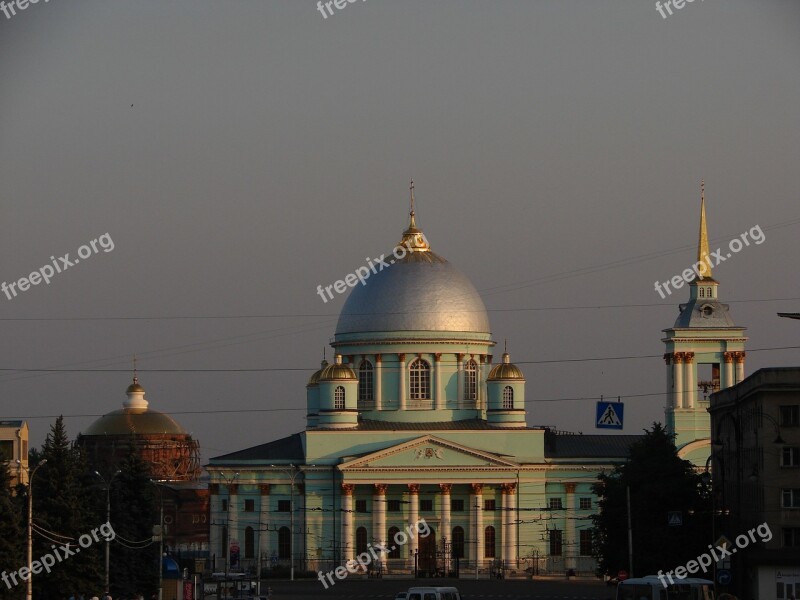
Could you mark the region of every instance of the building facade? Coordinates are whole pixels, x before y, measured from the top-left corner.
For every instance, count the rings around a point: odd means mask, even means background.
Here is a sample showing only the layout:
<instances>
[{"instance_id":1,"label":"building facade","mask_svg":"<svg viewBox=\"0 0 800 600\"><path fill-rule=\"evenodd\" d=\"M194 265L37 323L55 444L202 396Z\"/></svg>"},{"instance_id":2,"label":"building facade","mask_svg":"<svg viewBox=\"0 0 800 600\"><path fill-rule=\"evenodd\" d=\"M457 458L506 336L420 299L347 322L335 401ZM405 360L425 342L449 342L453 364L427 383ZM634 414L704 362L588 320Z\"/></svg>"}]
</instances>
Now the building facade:
<instances>
[{"instance_id":1,"label":"building facade","mask_svg":"<svg viewBox=\"0 0 800 600\"><path fill-rule=\"evenodd\" d=\"M413 189L410 222L386 267L374 270L364 285L356 285L342 308L332 344L336 357L313 374L306 387L307 423L305 430L262 445L213 458L209 465L211 504L210 551L216 572L257 571L282 567L325 571L348 562L372 544L390 549L372 568L395 573L447 573L480 570L481 576L503 569L510 572L594 572L595 562L591 555L591 518L597 503L592 488L598 472L624 460L630 444L641 436L605 436L568 434L526 424L526 379L506 351L495 365L488 314L474 286L450 263L434 252L414 219ZM423 519L431 532L429 536L405 540L398 534Z\"/></svg>"},{"instance_id":2,"label":"building facade","mask_svg":"<svg viewBox=\"0 0 800 600\"><path fill-rule=\"evenodd\" d=\"M28 451L29 429L26 421L18 420L1 420L0 425L0 466L7 469L10 475L12 488L20 484L27 485L28 481Z\"/></svg>"}]
</instances>

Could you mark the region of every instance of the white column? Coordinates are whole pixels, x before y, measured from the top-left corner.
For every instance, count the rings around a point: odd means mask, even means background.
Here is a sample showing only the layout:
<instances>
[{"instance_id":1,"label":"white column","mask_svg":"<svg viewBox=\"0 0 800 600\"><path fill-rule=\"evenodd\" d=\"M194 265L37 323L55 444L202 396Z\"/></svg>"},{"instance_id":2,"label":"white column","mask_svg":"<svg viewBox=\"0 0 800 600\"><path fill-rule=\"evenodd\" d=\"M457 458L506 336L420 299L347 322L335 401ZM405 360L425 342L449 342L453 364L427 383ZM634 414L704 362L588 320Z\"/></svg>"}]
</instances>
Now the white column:
<instances>
[{"instance_id":1,"label":"white column","mask_svg":"<svg viewBox=\"0 0 800 600\"><path fill-rule=\"evenodd\" d=\"M684 360L684 372L686 408L694 408L696 403L697 388L695 374L694 352L686 352Z\"/></svg>"},{"instance_id":2,"label":"white column","mask_svg":"<svg viewBox=\"0 0 800 600\"><path fill-rule=\"evenodd\" d=\"M354 521L353 502L353 497L355 485L351 484L342 484L342 512L341 533L342 557L345 564L354 558L355 533L353 525Z\"/></svg>"},{"instance_id":3,"label":"white column","mask_svg":"<svg viewBox=\"0 0 800 600\"><path fill-rule=\"evenodd\" d=\"M440 536L443 542L452 542L451 521L451 494L452 484L446 483L440 483L439 486L441 490L441 519ZM449 563L450 557L448 552L444 557L444 564L445 574L449 573Z\"/></svg>"},{"instance_id":4,"label":"white column","mask_svg":"<svg viewBox=\"0 0 800 600\"><path fill-rule=\"evenodd\" d=\"M409 517L408 526L415 527L419 520L419 484L408 484L409 496ZM418 535L409 536L408 549L408 553L409 565L412 570L414 566L415 554L419 547L418 540Z\"/></svg>"},{"instance_id":5,"label":"white column","mask_svg":"<svg viewBox=\"0 0 800 600\"><path fill-rule=\"evenodd\" d=\"M445 400L442 383L441 364L441 353L436 353L434 356L434 375L435 379L434 388L434 406L437 410L445 408Z\"/></svg>"},{"instance_id":6,"label":"white column","mask_svg":"<svg viewBox=\"0 0 800 600\"><path fill-rule=\"evenodd\" d=\"M375 378L374 382L375 404L375 410L382 410L382 358L381 354L375 354Z\"/></svg>"},{"instance_id":7,"label":"white column","mask_svg":"<svg viewBox=\"0 0 800 600\"><path fill-rule=\"evenodd\" d=\"M464 354L460 353L456 353L457 363L457 406L460 407L466 406L464 404Z\"/></svg>"},{"instance_id":8,"label":"white column","mask_svg":"<svg viewBox=\"0 0 800 600\"><path fill-rule=\"evenodd\" d=\"M484 542L483 519L483 511L482 484L479 483L470 485L472 492L470 502L471 512L475 514L474 525L472 536L474 541L472 545L474 547L473 556L476 566L482 566L484 559Z\"/></svg>"},{"instance_id":9,"label":"white column","mask_svg":"<svg viewBox=\"0 0 800 600\"><path fill-rule=\"evenodd\" d=\"M238 543L240 541L238 529L238 484L229 484L228 515L228 548L226 548L226 557L229 561L230 547L231 544L235 539ZM242 554L240 551L240 562Z\"/></svg>"},{"instance_id":10,"label":"white column","mask_svg":"<svg viewBox=\"0 0 800 600\"><path fill-rule=\"evenodd\" d=\"M733 352L726 352L722 355L724 361L722 365L723 369L722 378L723 376L723 381L721 385L722 388L727 388L732 386L734 382L734 377Z\"/></svg>"},{"instance_id":11,"label":"white column","mask_svg":"<svg viewBox=\"0 0 800 600\"><path fill-rule=\"evenodd\" d=\"M507 484L508 510L506 515L508 539L508 555L509 567L516 568L517 564L517 528L516 493L516 483Z\"/></svg>"},{"instance_id":12,"label":"white column","mask_svg":"<svg viewBox=\"0 0 800 600\"><path fill-rule=\"evenodd\" d=\"M566 513L567 517L566 522L565 540L564 540L566 559L566 569L576 569L576 554L577 550L576 529L576 521L574 517L576 508L575 495L576 483L565 483L566 497Z\"/></svg>"},{"instance_id":13,"label":"white column","mask_svg":"<svg viewBox=\"0 0 800 600\"><path fill-rule=\"evenodd\" d=\"M674 396L673 383L674 385L673 374L674 370L673 368L671 354L665 353L663 358L664 358L666 365L666 386L667 394L666 398L667 410L675 407L674 402Z\"/></svg>"},{"instance_id":14,"label":"white column","mask_svg":"<svg viewBox=\"0 0 800 600\"><path fill-rule=\"evenodd\" d=\"M260 494L259 541L258 552L259 566L262 558L268 556L269 552L270 499L270 488L269 484L260 484Z\"/></svg>"},{"instance_id":15,"label":"white column","mask_svg":"<svg viewBox=\"0 0 800 600\"><path fill-rule=\"evenodd\" d=\"M685 399L684 397L683 374L684 371L683 366L683 352L676 352L673 356L673 368L674 366L673 375L674 379L675 407L678 408L684 408L684 403Z\"/></svg>"},{"instance_id":16,"label":"white column","mask_svg":"<svg viewBox=\"0 0 800 600\"><path fill-rule=\"evenodd\" d=\"M500 558L506 566L510 566L510 557L509 538L508 525L510 520L509 496L507 490L507 484L501 485L501 525L499 533L501 545Z\"/></svg>"},{"instance_id":17,"label":"white column","mask_svg":"<svg viewBox=\"0 0 800 600\"><path fill-rule=\"evenodd\" d=\"M399 401L399 406L400 410L405 410L407 406L406 376L405 354L398 354L399 368L399 383L398 387Z\"/></svg>"},{"instance_id":18,"label":"white column","mask_svg":"<svg viewBox=\"0 0 800 600\"><path fill-rule=\"evenodd\" d=\"M736 383L741 382L745 378L744 373L744 366L745 352L736 352L734 358L735 362L736 374Z\"/></svg>"},{"instance_id":19,"label":"white column","mask_svg":"<svg viewBox=\"0 0 800 600\"><path fill-rule=\"evenodd\" d=\"M384 484L375 484L374 488L373 503L372 509L373 511L373 534L372 532L373 546L378 545L385 547L387 543L386 540L387 535L386 526L386 491L388 486ZM381 561L385 561L386 557L381 552Z\"/></svg>"}]
</instances>

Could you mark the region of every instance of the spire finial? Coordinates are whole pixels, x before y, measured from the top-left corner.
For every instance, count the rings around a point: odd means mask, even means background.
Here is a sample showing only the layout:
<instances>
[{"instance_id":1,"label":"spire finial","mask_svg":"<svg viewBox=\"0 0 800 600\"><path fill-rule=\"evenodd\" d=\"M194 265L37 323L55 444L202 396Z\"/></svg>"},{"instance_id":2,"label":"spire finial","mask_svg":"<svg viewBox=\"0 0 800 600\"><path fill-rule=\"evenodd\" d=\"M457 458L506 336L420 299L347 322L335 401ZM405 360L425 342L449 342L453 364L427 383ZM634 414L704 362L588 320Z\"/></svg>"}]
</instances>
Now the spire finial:
<instances>
[{"instance_id":1,"label":"spire finial","mask_svg":"<svg viewBox=\"0 0 800 600\"><path fill-rule=\"evenodd\" d=\"M414 207L415 200L414 193L414 183L413 179L411 179L410 184L410 215L412 218L415 214Z\"/></svg>"},{"instance_id":2,"label":"spire finial","mask_svg":"<svg viewBox=\"0 0 800 600\"><path fill-rule=\"evenodd\" d=\"M504 353L507 353L507 338L504 338Z\"/></svg>"},{"instance_id":3,"label":"spire finial","mask_svg":"<svg viewBox=\"0 0 800 600\"><path fill-rule=\"evenodd\" d=\"M704 180L701 179L701 209L699 235L697 261L701 265L698 269L701 274L701 279L711 278L712 275L709 250L704 197Z\"/></svg>"},{"instance_id":4,"label":"spire finial","mask_svg":"<svg viewBox=\"0 0 800 600\"><path fill-rule=\"evenodd\" d=\"M137 367L137 359L135 353L133 356L133 384L138 384Z\"/></svg>"}]
</instances>

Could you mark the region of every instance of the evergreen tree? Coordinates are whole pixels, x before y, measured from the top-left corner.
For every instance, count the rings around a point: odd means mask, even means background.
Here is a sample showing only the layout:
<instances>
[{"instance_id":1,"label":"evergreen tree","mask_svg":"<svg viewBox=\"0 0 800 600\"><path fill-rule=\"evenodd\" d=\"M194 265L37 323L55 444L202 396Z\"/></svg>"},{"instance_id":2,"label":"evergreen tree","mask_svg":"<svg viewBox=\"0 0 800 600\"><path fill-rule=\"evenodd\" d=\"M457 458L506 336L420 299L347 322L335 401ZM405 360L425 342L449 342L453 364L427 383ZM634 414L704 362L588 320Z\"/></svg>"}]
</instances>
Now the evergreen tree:
<instances>
[{"instance_id":1,"label":"evergreen tree","mask_svg":"<svg viewBox=\"0 0 800 600\"><path fill-rule=\"evenodd\" d=\"M593 491L598 495L600 512L593 517L595 528L595 553L601 572L614 575L620 570L629 570L627 492L629 488L633 539L633 569L637 577L656 574L659 570L668 571L686 563L706 550L712 540L710 495L707 488L691 463L678 457L673 437L659 423L654 423L651 430L645 430L645 438L631 446L628 463L618 466L610 473L602 473ZM668 514L672 511L682 511L683 526L668 525Z\"/></svg>"},{"instance_id":2,"label":"evergreen tree","mask_svg":"<svg viewBox=\"0 0 800 600\"><path fill-rule=\"evenodd\" d=\"M158 589L158 543L153 541L153 527L160 519L156 508L158 492L155 485L151 482L149 467L142 459L137 448L132 443L128 454L119 464L119 474L115 477L111 490L111 522L117 537L111 548L110 579L112 597L129 597L140 593L147 597Z\"/></svg>"},{"instance_id":3,"label":"evergreen tree","mask_svg":"<svg viewBox=\"0 0 800 600\"><path fill-rule=\"evenodd\" d=\"M24 518L26 512L23 508L22 498L13 495L11 487L11 478L5 465L0 464L0 572L9 573L14 571L25 565L25 552L26 528L24 524ZM25 583L22 582L15 586L9 578L8 583L0 582L0 597L4 600L19 600L25 596Z\"/></svg>"},{"instance_id":4,"label":"evergreen tree","mask_svg":"<svg viewBox=\"0 0 800 600\"><path fill-rule=\"evenodd\" d=\"M34 576L36 593L51 598L63 598L80 594L90 597L101 593L103 584L102 571L102 536L99 543L92 538L88 545L86 536L105 522L99 516L99 500L96 486L92 486L84 457L74 443L69 440L63 421L63 417L59 417L49 432L41 453L34 458L47 462L41 465L32 483L34 506L34 558L57 553L63 558L53 567L51 572ZM70 555L64 546L74 553Z\"/></svg>"}]
</instances>

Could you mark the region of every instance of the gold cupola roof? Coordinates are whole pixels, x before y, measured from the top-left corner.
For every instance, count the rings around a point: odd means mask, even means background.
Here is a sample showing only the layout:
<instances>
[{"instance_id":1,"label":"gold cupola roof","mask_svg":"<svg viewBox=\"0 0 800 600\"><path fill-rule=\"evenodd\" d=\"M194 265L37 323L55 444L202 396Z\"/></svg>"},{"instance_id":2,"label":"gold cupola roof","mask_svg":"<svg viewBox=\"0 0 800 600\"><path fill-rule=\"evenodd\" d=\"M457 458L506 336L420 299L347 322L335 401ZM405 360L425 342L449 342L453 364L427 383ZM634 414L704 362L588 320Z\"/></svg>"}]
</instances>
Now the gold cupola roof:
<instances>
[{"instance_id":1,"label":"gold cupola roof","mask_svg":"<svg viewBox=\"0 0 800 600\"><path fill-rule=\"evenodd\" d=\"M357 377L355 373L349 366L342 363L342 356L337 353L334 364L325 367L320 373L318 381L349 380L357 380Z\"/></svg>"},{"instance_id":2,"label":"gold cupola roof","mask_svg":"<svg viewBox=\"0 0 800 600\"><path fill-rule=\"evenodd\" d=\"M313 373L308 382L306 387L317 385L319 382L320 376L324 369L329 365L328 361L323 359L321 363L320 369Z\"/></svg>"},{"instance_id":3,"label":"gold cupola roof","mask_svg":"<svg viewBox=\"0 0 800 600\"><path fill-rule=\"evenodd\" d=\"M488 381L499 380L525 380L523 373L516 365L510 362L510 356L508 352L504 352L502 356L502 362L493 367L489 374L487 379Z\"/></svg>"}]
</instances>

